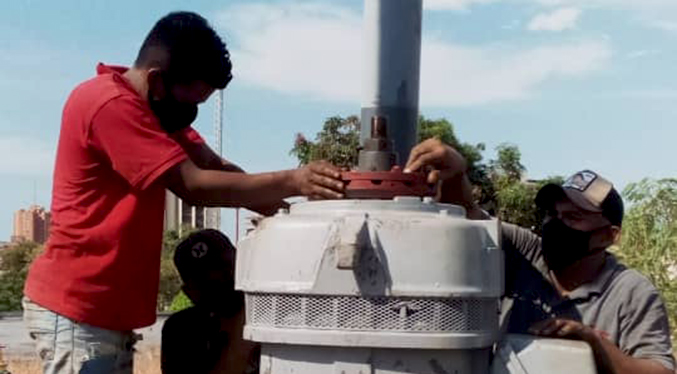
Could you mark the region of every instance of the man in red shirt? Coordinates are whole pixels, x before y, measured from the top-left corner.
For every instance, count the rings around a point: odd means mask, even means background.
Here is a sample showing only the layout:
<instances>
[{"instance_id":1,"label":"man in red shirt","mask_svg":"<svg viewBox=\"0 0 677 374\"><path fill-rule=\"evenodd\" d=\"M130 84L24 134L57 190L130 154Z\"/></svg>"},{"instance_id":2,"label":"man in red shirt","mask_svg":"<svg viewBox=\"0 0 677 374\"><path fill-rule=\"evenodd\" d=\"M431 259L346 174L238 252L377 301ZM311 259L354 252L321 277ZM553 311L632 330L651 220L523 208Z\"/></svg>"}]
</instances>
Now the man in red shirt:
<instances>
[{"instance_id":1,"label":"man in red shirt","mask_svg":"<svg viewBox=\"0 0 677 374\"><path fill-rule=\"evenodd\" d=\"M194 13L179 12L170 14L158 21L144 41L133 67L129 69L99 65L96 77L79 85L71 94L64 109L54 176L51 235L45 251L32 265L25 285L24 316L43 363L45 373L132 373L134 330L155 322L165 197L167 188L191 205L245 207L267 214L285 205L283 198L302 194L314 198L341 198L343 187L336 168L322 161L300 169L258 174L245 174L240 168L221 159L190 126L197 114L198 108L216 89L224 89L231 79L231 64L226 46L205 19Z\"/></svg>"}]
</instances>

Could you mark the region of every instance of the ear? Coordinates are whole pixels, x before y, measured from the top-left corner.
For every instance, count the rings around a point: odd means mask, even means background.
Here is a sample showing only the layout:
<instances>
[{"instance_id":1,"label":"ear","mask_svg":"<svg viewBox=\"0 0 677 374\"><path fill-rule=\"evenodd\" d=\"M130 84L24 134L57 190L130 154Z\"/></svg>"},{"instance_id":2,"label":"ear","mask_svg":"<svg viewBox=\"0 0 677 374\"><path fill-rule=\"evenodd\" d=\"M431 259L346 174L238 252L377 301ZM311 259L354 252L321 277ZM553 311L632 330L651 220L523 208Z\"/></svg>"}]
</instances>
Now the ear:
<instances>
[{"instance_id":1,"label":"ear","mask_svg":"<svg viewBox=\"0 0 677 374\"><path fill-rule=\"evenodd\" d=\"M620 243L621 237L622 232L621 227L615 225L610 227L610 232L612 237L613 243L613 244L617 244Z\"/></svg>"},{"instance_id":2,"label":"ear","mask_svg":"<svg viewBox=\"0 0 677 374\"><path fill-rule=\"evenodd\" d=\"M162 78L162 71L158 68L150 68L147 72L148 94L149 98L158 99L163 99L166 94L166 89L164 81Z\"/></svg>"}]
</instances>

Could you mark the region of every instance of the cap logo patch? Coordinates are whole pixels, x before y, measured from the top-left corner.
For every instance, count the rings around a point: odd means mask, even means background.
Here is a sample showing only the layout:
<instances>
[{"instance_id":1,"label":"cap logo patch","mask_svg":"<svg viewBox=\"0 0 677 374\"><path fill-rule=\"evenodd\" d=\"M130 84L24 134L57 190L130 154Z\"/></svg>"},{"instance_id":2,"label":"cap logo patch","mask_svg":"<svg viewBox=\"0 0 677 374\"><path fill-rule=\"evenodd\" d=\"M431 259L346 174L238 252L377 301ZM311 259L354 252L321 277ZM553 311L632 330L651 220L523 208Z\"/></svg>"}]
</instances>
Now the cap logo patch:
<instances>
[{"instance_id":1,"label":"cap logo patch","mask_svg":"<svg viewBox=\"0 0 677 374\"><path fill-rule=\"evenodd\" d=\"M575 189L582 192L586 191L591 184L597 179L597 175L595 173L588 171L584 171L576 174L569 178L562 186L564 188L568 188Z\"/></svg>"},{"instance_id":2,"label":"cap logo patch","mask_svg":"<svg viewBox=\"0 0 677 374\"><path fill-rule=\"evenodd\" d=\"M203 257L207 254L208 250L208 245L203 242L197 242L191 249L191 253L193 257L198 259Z\"/></svg>"}]
</instances>

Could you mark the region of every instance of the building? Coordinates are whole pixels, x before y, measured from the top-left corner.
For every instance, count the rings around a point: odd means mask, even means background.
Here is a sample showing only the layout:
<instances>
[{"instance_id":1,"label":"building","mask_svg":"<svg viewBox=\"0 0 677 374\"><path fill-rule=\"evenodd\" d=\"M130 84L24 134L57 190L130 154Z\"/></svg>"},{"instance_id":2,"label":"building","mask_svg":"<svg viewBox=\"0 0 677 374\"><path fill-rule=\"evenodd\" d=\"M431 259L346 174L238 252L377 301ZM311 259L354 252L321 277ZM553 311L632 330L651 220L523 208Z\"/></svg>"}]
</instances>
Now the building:
<instances>
[{"instance_id":1,"label":"building","mask_svg":"<svg viewBox=\"0 0 677 374\"><path fill-rule=\"evenodd\" d=\"M172 230L180 232L185 228L198 229L210 228L219 229L218 218L220 211L218 208L211 208L191 206L169 191L167 191L165 207L164 226L164 230Z\"/></svg>"},{"instance_id":2,"label":"building","mask_svg":"<svg viewBox=\"0 0 677 374\"><path fill-rule=\"evenodd\" d=\"M14 213L14 227L11 242L30 241L43 244L48 240L51 217L50 212L46 211L45 208L37 205L33 205L26 209L20 209Z\"/></svg>"}]
</instances>

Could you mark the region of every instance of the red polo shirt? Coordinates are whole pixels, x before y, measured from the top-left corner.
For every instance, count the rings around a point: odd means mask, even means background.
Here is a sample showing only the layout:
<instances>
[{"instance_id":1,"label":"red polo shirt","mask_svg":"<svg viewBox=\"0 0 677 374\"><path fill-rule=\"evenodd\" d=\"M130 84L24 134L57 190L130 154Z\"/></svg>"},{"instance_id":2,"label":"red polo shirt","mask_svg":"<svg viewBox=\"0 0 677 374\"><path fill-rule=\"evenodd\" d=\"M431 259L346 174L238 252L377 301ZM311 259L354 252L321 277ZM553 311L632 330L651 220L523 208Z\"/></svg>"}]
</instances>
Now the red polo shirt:
<instances>
[{"instance_id":1,"label":"red polo shirt","mask_svg":"<svg viewBox=\"0 0 677 374\"><path fill-rule=\"evenodd\" d=\"M71 94L64 108L53 182L52 215L50 237L45 250L32 264L25 287L25 295L39 305L79 322L114 330L129 330L149 325L155 321L159 276L165 196L165 186L160 178L166 171L188 157L183 147L205 142L191 127L172 137L163 131L144 98L139 95L122 75L125 69L100 65L96 68L99 75L77 87Z\"/></svg>"}]
</instances>

